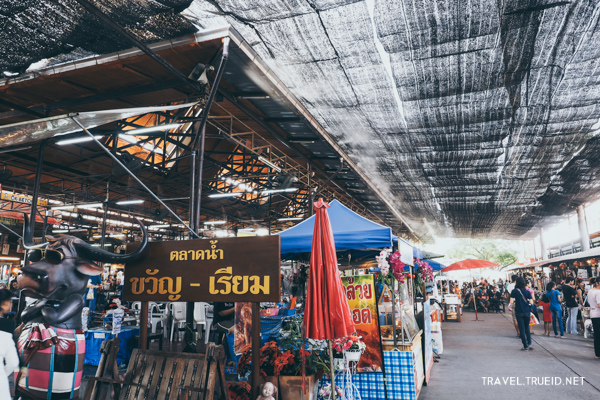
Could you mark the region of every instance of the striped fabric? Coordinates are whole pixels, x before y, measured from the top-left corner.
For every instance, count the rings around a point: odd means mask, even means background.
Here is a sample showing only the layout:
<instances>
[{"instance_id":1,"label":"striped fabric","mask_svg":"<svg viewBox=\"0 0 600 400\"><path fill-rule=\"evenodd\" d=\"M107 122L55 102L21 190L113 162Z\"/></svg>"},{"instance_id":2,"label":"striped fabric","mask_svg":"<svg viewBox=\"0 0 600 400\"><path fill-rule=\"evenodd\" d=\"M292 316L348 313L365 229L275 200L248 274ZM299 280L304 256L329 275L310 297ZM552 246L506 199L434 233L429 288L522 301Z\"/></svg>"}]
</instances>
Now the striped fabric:
<instances>
[{"instance_id":1,"label":"striped fabric","mask_svg":"<svg viewBox=\"0 0 600 400\"><path fill-rule=\"evenodd\" d=\"M85 334L80 330L56 328L44 324L34 323L25 327L18 340L18 348L22 361L27 360L30 354L34 353L27 366L29 370L27 377L21 379L18 385L35 396L49 400L79 398L79 389L82 377L85 354Z\"/></svg>"}]
</instances>

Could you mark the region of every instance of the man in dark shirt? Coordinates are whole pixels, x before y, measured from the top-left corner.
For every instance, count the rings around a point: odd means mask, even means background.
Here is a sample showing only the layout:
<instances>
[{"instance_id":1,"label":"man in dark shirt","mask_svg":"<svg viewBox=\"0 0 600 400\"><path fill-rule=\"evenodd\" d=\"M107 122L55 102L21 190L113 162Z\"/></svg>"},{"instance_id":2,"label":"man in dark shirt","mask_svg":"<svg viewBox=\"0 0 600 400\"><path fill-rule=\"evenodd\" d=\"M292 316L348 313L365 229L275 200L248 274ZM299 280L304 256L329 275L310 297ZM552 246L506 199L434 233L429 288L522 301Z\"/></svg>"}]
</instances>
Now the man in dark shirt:
<instances>
[{"instance_id":1,"label":"man in dark shirt","mask_svg":"<svg viewBox=\"0 0 600 400\"><path fill-rule=\"evenodd\" d=\"M568 313L568 317L566 327L566 332L572 334L577 334L577 325L578 305L576 297L577 293L574 287L574 277L567 277L562 289Z\"/></svg>"},{"instance_id":2,"label":"man in dark shirt","mask_svg":"<svg viewBox=\"0 0 600 400\"><path fill-rule=\"evenodd\" d=\"M496 313L500 313L500 305L502 296L501 295L498 291L496 286L492 286L492 288L488 290L488 295L490 303L490 308L492 311L496 311Z\"/></svg>"}]
</instances>

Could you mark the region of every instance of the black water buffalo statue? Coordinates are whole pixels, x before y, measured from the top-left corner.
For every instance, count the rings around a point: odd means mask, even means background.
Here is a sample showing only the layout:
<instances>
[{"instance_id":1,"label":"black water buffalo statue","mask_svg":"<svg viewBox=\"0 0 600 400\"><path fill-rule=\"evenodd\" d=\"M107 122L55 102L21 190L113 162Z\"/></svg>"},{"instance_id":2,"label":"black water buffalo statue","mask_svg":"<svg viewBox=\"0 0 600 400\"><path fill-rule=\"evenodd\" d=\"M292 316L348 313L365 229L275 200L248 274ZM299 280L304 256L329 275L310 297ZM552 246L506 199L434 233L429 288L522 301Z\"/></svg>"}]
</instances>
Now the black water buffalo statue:
<instances>
[{"instance_id":1,"label":"black water buffalo statue","mask_svg":"<svg viewBox=\"0 0 600 400\"><path fill-rule=\"evenodd\" d=\"M21 269L18 281L21 291L21 301L27 304L20 316L22 323L19 329L18 349L23 358L23 364L29 366L28 378L19 376L17 390L24 398L65 399L77 398L82 375L85 352L85 336L82 330L82 321L81 317L87 285L90 276L102 274L103 267L94 263L125 263L135 260L145 253L148 243L148 233L144 225L138 220L143 232L143 238L140 247L133 253L121 255L108 252L90 245L81 239L68 235L47 236L48 243L34 246L27 216L24 225L23 245L28 251L30 263Z\"/></svg>"}]
</instances>

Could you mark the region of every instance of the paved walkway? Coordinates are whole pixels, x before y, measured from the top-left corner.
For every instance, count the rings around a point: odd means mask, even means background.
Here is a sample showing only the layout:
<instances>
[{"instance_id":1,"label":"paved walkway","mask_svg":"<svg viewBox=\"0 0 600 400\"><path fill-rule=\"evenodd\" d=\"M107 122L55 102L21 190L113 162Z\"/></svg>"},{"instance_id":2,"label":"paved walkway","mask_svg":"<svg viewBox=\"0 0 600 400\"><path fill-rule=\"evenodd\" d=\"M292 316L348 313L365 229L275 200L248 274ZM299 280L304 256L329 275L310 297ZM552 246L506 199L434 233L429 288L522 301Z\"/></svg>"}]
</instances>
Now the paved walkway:
<instances>
[{"instance_id":1,"label":"paved walkway","mask_svg":"<svg viewBox=\"0 0 600 400\"><path fill-rule=\"evenodd\" d=\"M585 339L581 336L568 335L566 340L542 335L543 325L536 326L532 345L535 350L528 352L520 351L522 344L513 327L510 314L478 314L482 321L476 322L474 312L464 312L461 323L450 322L442 323L444 351L439 362L434 364L430 384L422 389L419 400L458 399L495 400L513 399L542 400L555 399L585 399L600 398L600 360L594 358L593 347L593 339Z\"/></svg>"}]
</instances>

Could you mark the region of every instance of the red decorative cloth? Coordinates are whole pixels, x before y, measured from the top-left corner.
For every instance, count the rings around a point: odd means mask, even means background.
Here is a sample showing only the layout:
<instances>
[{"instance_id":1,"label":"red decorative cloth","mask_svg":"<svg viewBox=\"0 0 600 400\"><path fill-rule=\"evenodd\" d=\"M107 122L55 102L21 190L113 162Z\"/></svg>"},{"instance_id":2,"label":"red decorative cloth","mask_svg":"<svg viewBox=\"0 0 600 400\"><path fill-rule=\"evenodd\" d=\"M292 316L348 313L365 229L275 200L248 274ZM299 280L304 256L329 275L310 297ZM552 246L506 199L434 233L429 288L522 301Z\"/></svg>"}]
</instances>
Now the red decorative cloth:
<instances>
[{"instance_id":1,"label":"red decorative cloth","mask_svg":"<svg viewBox=\"0 0 600 400\"><path fill-rule=\"evenodd\" d=\"M85 336L82 330L66 329L58 328L39 323L33 323L25 327L19 337L17 345L22 361L28 361L28 376L22 377L17 384L21 388L35 396L51 400L79 398L79 390L82 377L85 354Z\"/></svg>"}]
</instances>

